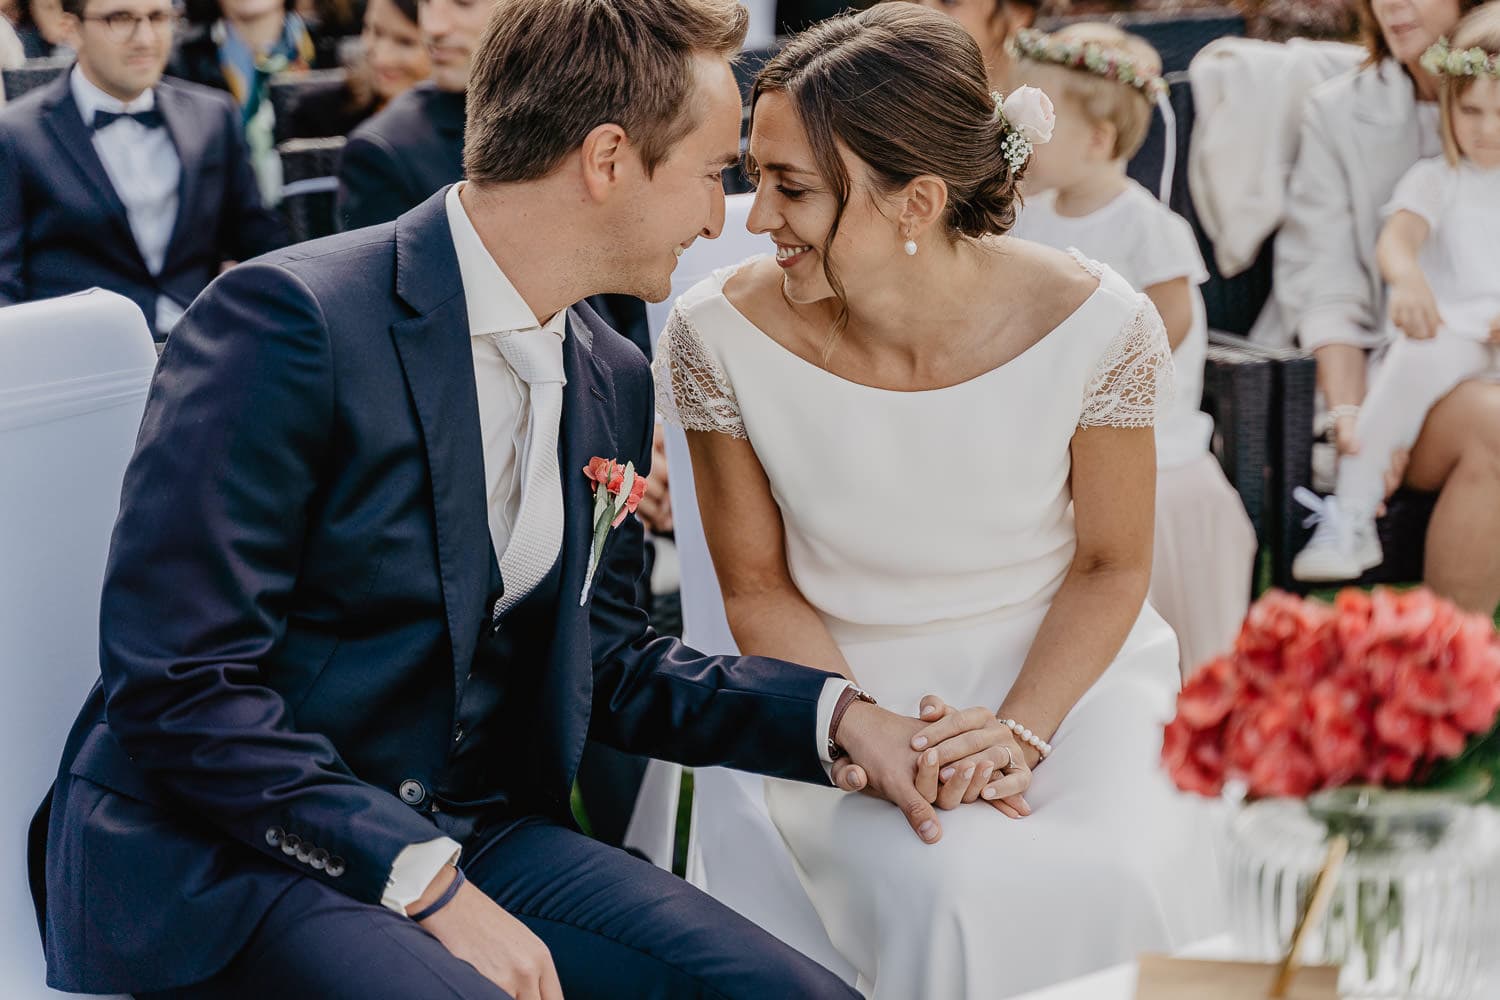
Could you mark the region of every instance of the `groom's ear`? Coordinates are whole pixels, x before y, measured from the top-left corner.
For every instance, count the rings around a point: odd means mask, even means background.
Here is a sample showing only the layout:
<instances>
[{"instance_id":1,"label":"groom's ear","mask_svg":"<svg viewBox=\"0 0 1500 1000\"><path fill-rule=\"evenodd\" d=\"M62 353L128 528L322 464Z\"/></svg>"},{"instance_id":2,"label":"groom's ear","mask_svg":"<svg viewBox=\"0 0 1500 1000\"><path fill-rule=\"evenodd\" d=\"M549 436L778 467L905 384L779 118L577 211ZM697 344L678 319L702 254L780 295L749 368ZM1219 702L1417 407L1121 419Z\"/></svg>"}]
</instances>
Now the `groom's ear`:
<instances>
[{"instance_id":1,"label":"groom's ear","mask_svg":"<svg viewBox=\"0 0 1500 1000\"><path fill-rule=\"evenodd\" d=\"M910 232L914 237L941 221L946 210L948 198L948 190L945 182L936 176L922 175L909 182L901 193L901 203L900 222L904 231Z\"/></svg>"},{"instance_id":2,"label":"groom's ear","mask_svg":"<svg viewBox=\"0 0 1500 1000\"><path fill-rule=\"evenodd\" d=\"M595 202L606 201L622 178L622 173L635 155L626 133L620 126L612 123L606 123L593 128L584 139L579 151L582 179L589 196Z\"/></svg>"}]
</instances>

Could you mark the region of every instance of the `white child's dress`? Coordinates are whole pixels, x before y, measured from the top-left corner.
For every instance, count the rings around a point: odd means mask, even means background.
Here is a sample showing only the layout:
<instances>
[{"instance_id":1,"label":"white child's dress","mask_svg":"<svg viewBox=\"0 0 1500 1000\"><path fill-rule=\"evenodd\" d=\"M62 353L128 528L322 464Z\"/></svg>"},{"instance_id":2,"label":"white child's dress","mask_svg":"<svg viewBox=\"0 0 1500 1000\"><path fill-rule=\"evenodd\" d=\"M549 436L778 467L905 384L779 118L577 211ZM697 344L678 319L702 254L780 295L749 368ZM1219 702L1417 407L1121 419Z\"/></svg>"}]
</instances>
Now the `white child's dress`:
<instances>
[{"instance_id":1,"label":"white child's dress","mask_svg":"<svg viewBox=\"0 0 1500 1000\"><path fill-rule=\"evenodd\" d=\"M1500 317L1500 269L1494 256L1500 236L1500 170L1482 170L1463 160L1454 168L1441 156L1417 161L1402 178L1382 214L1388 219L1399 211L1409 211L1428 223L1430 231L1417 260L1432 292L1443 322L1434 339L1411 339L1390 324L1390 344L1375 371L1356 426L1360 452L1340 458L1336 490L1341 508L1359 518L1371 517L1384 495L1384 475L1394 452L1414 445L1430 409L1460 382L1479 375L1494 373L1497 351L1488 341L1490 324Z\"/></svg>"},{"instance_id":2,"label":"white child's dress","mask_svg":"<svg viewBox=\"0 0 1500 1000\"><path fill-rule=\"evenodd\" d=\"M891 710L912 715L927 692L960 706L1000 706L1073 559L1076 541L1070 483L1070 441L1080 426L1151 427L1171 369L1170 352L1156 310L1109 269L1087 262L1100 288L1052 332L1012 361L966 382L933 391L892 392L847 381L796 356L752 324L722 293L733 268L718 272L679 299L658 351L657 376L666 415L689 428L749 439L784 519L786 561L796 586L826 624L860 684ZM1014 821L982 802L941 814L945 837L936 847L920 843L897 808L866 796L770 779L765 788L771 815L794 859L797 874L835 948L857 970L860 988L879 1000L987 1000L1023 992L1155 949L1169 949L1218 932L1219 910L1208 806L1174 792L1159 763L1163 723L1171 716L1179 683L1175 635L1149 604L1142 610L1119 655L1064 720L1027 796L1034 815ZM756 900L757 913L807 906L807 902ZM709 814L703 836L745 837L744 830L717 828Z\"/></svg>"},{"instance_id":3,"label":"white child's dress","mask_svg":"<svg viewBox=\"0 0 1500 1000\"><path fill-rule=\"evenodd\" d=\"M1185 673L1230 647L1248 607L1257 542L1243 504L1209 451L1213 420L1201 410L1207 343L1207 317L1198 286L1209 277L1190 225L1133 180L1126 189L1107 204L1086 216L1062 216L1056 210L1053 190L1027 197L1012 235L1059 249L1073 248L1110 266L1138 291L1185 277L1193 290L1194 321L1187 335L1173 352L1178 390L1157 426L1158 481L1151 602L1178 634Z\"/></svg>"}]
</instances>

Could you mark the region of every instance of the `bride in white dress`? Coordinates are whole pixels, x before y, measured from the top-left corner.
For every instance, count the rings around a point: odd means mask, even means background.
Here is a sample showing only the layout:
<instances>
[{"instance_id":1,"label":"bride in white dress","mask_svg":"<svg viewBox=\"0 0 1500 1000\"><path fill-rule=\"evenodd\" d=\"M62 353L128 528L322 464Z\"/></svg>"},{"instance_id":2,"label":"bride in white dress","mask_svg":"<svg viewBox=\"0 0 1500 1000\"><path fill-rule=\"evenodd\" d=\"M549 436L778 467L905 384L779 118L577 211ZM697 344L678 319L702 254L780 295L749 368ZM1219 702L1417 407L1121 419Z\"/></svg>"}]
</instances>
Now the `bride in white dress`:
<instances>
[{"instance_id":1,"label":"bride in white dress","mask_svg":"<svg viewBox=\"0 0 1500 1000\"><path fill-rule=\"evenodd\" d=\"M999 998L1216 932L1218 905L1206 810L1174 794L1158 766L1161 732L1179 685L1175 636L1145 601L1152 555L1155 417L1170 388L1170 348L1155 309L1108 268L1008 238L1025 144L988 89L979 49L951 19L907 4L884 4L819 25L791 42L758 77L749 153L760 184L749 228L772 235L779 252L717 273L680 298L658 350L657 375L665 416L687 427L700 506L730 625L739 649L842 671L892 711L916 714L924 692L972 709L937 721L933 740L970 728L989 752L943 764L941 840L926 844L883 802L838 790L768 781L769 810L831 943L858 973L860 989L879 1000ZM1015 739L998 719L1013 720L1037 738Z\"/></svg>"}]
</instances>

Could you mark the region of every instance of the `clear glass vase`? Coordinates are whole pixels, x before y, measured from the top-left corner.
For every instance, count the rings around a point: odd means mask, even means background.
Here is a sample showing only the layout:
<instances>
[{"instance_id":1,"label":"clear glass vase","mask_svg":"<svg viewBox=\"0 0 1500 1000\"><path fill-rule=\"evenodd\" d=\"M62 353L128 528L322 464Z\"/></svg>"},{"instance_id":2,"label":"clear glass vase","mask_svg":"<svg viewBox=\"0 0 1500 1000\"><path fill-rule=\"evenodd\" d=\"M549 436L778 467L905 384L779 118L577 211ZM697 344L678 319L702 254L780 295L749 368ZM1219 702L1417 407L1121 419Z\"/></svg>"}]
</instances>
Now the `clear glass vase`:
<instances>
[{"instance_id":1,"label":"clear glass vase","mask_svg":"<svg viewBox=\"0 0 1500 1000\"><path fill-rule=\"evenodd\" d=\"M1329 835L1343 833L1351 846L1325 920L1309 938L1300 957L1303 963L1341 965L1340 993L1351 1000L1488 1000L1500 993L1500 812L1448 794L1347 787L1320 794L1309 800L1269 799L1245 803L1230 820L1227 888L1236 949L1248 958L1274 962L1284 953L1327 850Z\"/></svg>"}]
</instances>

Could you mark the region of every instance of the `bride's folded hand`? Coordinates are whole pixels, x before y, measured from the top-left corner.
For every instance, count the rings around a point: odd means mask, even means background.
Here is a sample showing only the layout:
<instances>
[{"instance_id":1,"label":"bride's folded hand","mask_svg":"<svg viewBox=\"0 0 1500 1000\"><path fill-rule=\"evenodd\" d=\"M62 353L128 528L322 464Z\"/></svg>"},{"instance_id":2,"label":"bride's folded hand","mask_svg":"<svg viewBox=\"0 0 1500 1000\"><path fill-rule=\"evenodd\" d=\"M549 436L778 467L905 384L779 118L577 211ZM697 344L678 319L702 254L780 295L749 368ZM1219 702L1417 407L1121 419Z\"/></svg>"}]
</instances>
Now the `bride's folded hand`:
<instances>
[{"instance_id":1,"label":"bride's folded hand","mask_svg":"<svg viewBox=\"0 0 1500 1000\"><path fill-rule=\"evenodd\" d=\"M941 809L950 810L961 804L984 800L1011 818L1022 818L1032 812L1023 795L1032 781L1028 756L1013 732L986 707L957 710L932 694L921 700L921 718L930 724L913 736L912 748L923 753L922 762L930 766L917 769L916 789Z\"/></svg>"}]
</instances>

